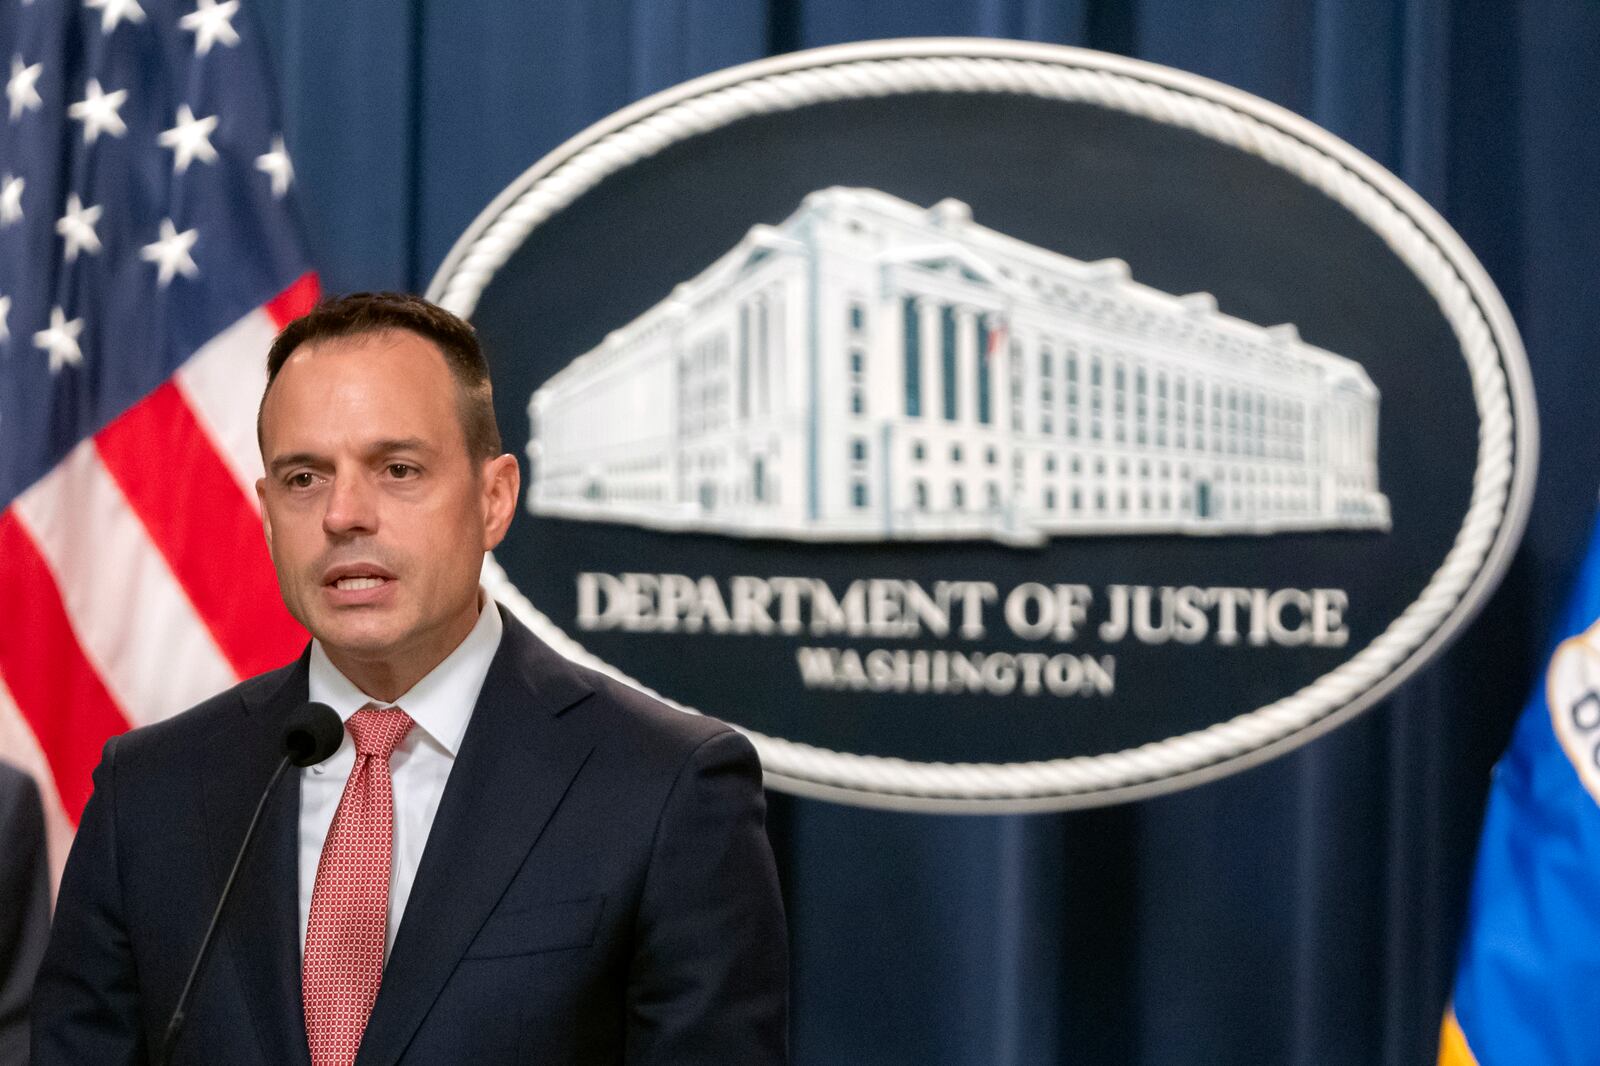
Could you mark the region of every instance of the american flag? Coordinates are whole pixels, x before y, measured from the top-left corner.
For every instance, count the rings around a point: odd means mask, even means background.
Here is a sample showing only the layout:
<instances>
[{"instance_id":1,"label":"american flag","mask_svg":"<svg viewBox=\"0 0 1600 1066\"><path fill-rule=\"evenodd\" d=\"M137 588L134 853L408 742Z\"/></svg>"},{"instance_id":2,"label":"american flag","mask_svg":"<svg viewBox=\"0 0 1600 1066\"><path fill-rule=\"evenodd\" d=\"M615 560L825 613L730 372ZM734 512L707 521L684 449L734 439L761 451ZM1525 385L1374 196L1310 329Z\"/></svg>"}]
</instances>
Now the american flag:
<instances>
[{"instance_id":1,"label":"american flag","mask_svg":"<svg viewBox=\"0 0 1600 1066\"><path fill-rule=\"evenodd\" d=\"M996 321L988 333L988 342L983 353L985 361L992 360L996 353L1004 350L1009 333L1009 321L1003 318Z\"/></svg>"},{"instance_id":2,"label":"american flag","mask_svg":"<svg viewBox=\"0 0 1600 1066\"><path fill-rule=\"evenodd\" d=\"M293 176L277 115L263 42L237 0L7 0L0 10L0 78L6 82L0 127L0 756L34 773L45 795L57 870L91 787L90 774L109 735L166 717L247 676L289 661L307 638L282 607L263 540L253 485L260 472L253 420L265 378L264 354L277 327L309 307L317 295L289 200Z\"/></svg>"}]
</instances>

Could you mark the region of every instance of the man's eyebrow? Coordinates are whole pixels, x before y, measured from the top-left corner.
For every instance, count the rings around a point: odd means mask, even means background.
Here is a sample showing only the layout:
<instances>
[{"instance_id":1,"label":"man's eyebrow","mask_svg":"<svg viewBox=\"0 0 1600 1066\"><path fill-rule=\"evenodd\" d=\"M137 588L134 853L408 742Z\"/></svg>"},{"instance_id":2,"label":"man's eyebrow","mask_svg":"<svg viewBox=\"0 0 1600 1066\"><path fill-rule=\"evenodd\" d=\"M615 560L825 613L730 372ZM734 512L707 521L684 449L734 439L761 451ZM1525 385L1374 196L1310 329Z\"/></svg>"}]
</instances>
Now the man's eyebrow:
<instances>
[{"instance_id":1,"label":"man's eyebrow","mask_svg":"<svg viewBox=\"0 0 1600 1066\"><path fill-rule=\"evenodd\" d=\"M384 438L371 442L364 450L368 457L374 457L406 452L432 455L438 451L436 447L420 437ZM326 467L331 465L331 460L324 456L309 452L297 452L275 457L268 468L275 474L286 468L298 466Z\"/></svg>"},{"instance_id":2,"label":"man's eyebrow","mask_svg":"<svg viewBox=\"0 0 1600 1066\"><path fill-rule=\"evenodd\" d=\"M286 468L296 466L309 466L316 467L329 465L325 457L310 452L300 452L275 457L269 465L269 471L276 473Z\"/></svg>"},{"instance_id":3,"label":"man's eyebrow","mask_svg":"<svg viewBox=\"0 0 1600 1066\"><path fill-rule=\"evenodd\" d=\"M415 452L432 453L438 449L421 438L415 437L382 439L372 443L367 450L369 454L386 454L396 452Z\"/></svg>"}]
</instances>

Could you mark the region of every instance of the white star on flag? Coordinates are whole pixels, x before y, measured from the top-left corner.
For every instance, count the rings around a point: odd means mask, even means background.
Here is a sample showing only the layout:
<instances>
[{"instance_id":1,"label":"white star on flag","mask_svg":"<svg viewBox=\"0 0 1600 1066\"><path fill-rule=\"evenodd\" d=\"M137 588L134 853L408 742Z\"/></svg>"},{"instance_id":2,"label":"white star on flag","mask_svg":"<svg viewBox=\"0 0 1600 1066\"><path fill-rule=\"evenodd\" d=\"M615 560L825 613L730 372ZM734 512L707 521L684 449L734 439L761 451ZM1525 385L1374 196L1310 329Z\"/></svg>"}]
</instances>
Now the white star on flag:
<instances>
[{"instance_id":1,"label":"white star on flag","mask_svg":"<svg viewBox=\"0 0 1600 1066\"><path fill-rule=\"evenodd\" d=\"M77 339L83 328L83 318L67 320L61 308L57 305L51 309L51 319L49 328L35 333L33 338L35 346L49 354L49 366L52 374L57 374L66 365L82 365L82 354Z\"/></svg>"},{"instance_id":2,"label":"white star on flag","mask_svg":"<svg viewBox=\"0 0 1600 1066\"><path fill-rule=\"evenodd\" d=\"M36 110L42 106L42 99L37 90L36 86L43 70L43 63L37 63L29 66L24 63L20 55L13 55L12 74L5 91L10 105L10 118L16 121L26 110Z\"/></svg>"},{"instance_id":3,"label":"white star on flag","mask_svg":"<svg viewBox=\"0 0 1600 1066\"><path fill-rule=\"evenodd\" d=\"M11 297L6 296L0 296L0 344L10 339L8 318L12 303Z\"/></svg>"},{"instance_id":4,"label":"white star on flag","mask_svg":"<svg viewBox=\"0 0 1600 1066\"><path fill-rule=\"evenodd\" d=\"M275 199L281 199L287 192L293 180L293 170L282 135L273 138L271 151L255 158L255 168L260 171L269 175L272 194Z\"/></svg>"},{"instance_id":5,"label":"white star on flag","mask_svg":"<svg viewBox=\"0 0 1600 1066\"><path fill-rule=\"evenodd\" d=\"M198 237L198 229L192 229L179 233L171 219L166 217L160 224L160 239L141 248L141 259L158 264L158 286L164 289L169 285L175 274L180 273L189 278L195 277L199 273L197 265L189 254Z\"/></svg>"},{"instance_id":6,"label":"white star on flag","mask_svg":"<svg viewBox=\"0 0 1600 1066\"><path fill-rule=\"evenodd\" d=\"M26 183L24 179L8 173L0 184L0 229L22 219L21 197Z\"/></svg>"},{"instance_id":7,"label":"white star on flag","mask_svg":"<svg viewBox=\"0 0 1600 1066\"><path fill-rule=\"evenodd\" d=\"M196 34L195 51L198 56L205 56L213 44L218 42L230 47L238 43L240 37L230 22L239 9L239 0L228 0L220 5L214 0L197 0L197 10L180 18L179 27Z\"/></svg>"},{"instance_id":8,"label":"white star on flag","mask_svg":"<svg viewBox=\"0 0 1600 1066\"><path fill-rule=\"evenodd\" d=\"M85 6L94 9L102 9L102 18L101 27L103 34L111 34L120 22L125 19L132 23L142 23L145 18L145 13L137 0L85 0Z\"/></svg>"},{"instance_id":9,"label":"white star on flag","mask_svg":"<svg viewBox=\"0 0 1600 1066\"><path fill-rule=\"evenodd\" d=\"M118 112L128 95L126 88L105 94L96 78L87 82L85 99L69 106L68 111L69 116L84 123L84 142L92 145L102 131L117 137L123 136L128 128Z\"/></svg>"},{"instance_id":10,"label":"white star on flag","mask_svg":"<svg viewBox=\"0 0 1600 1066\"><path fill-rule=\"evenodd\" d=\"M101 243L94 228L103 213L103 205L84 206L76 192L69 195L65 214L56 223L56 231L65 241L64 258L67 263L74 262L81 250L94 255L101 250Z\"/></svg>"},{"instance_id":11,"label":"white star on flag","mask_svg":"<svg viewBox=\"0 0 1600 1066\"><path fill-rule=\"evenodd\" d=\"M196 118L188 105L179 105L174 127L159 134L157 140L160 145L175 151L174 168L175 173L183 173L195 158L206 163L215 162L218 153L208 140L219 121L218 115Z\"/></svg>"}]
</instances>

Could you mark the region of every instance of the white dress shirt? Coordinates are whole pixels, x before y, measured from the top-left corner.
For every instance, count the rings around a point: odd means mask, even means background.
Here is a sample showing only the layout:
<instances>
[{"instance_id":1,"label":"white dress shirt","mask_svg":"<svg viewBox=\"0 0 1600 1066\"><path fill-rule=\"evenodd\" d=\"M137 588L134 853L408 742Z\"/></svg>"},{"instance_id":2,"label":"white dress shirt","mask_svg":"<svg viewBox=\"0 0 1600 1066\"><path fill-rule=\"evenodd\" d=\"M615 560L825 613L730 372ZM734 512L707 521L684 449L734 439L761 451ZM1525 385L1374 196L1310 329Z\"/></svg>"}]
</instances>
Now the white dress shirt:
<instances>
[{"instance_id":1,"label":"white dress shirt","mask_svg":"<svg viewBox=\"0 0 1600 1066\"><path fill-rule=\"evenodd\" d=\"M344 722L368 703L400 707L416 724L390 757L394 800L394 829L385 958L393 945L443 791L491 662L500 644L503 624L494 602L482 593L479 620L464 641L435 668L392 704L371 699L332 664L319 641L313 641L309 665L309 700L328 704ZM316 876L323 846L355 759L355 744L347 729L338 750L324 762L302 769L298 830L299 852L298 889L300 944L303 952Z\"/></svg>"}]
</instances>

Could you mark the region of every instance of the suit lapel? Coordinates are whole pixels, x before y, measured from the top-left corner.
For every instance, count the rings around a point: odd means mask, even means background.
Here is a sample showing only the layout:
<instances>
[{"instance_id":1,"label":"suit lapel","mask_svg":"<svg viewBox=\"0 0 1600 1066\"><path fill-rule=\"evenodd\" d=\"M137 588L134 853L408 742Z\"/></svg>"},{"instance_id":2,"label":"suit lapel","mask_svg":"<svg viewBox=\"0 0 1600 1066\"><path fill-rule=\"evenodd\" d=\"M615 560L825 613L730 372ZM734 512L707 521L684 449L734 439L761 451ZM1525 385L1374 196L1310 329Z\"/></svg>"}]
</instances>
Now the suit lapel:
<instances>
[{"instance_id":1,"label":"suit lapel","mask_svg":"<svg viewBox=\"0 0 1600 1066\"><path fill-rule=\"evenodd\" d=\"M501 644L489 671L436 814L357 1061L360 1066L389 1066L398 1060L474 936L501 897L593 748L585 732L566 725L560 714L591 691L570 666L503 612L505 626Z\"/></svg>"},{"instance_id":2,"label":"suit lapel","mask_svg":"<svg viewBox=\"0 0 1600 1066\"><path fill-rule=\"evenodd\" d=\"M290 766L268 800L251 851L241 869L222 926L223 943L217 944L208 968L232 962L240 979L266 1062L309 1066L300 992L299 930L297 901L299 773ZM262 678L243 693L244 714L209 748L203 777L210 864L216 889L220 893L259 796L281 756L281 725L286 714L307 699L306 660L304 655L295 665Z\"/></svg>"}]
</instances>

